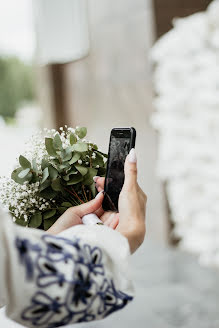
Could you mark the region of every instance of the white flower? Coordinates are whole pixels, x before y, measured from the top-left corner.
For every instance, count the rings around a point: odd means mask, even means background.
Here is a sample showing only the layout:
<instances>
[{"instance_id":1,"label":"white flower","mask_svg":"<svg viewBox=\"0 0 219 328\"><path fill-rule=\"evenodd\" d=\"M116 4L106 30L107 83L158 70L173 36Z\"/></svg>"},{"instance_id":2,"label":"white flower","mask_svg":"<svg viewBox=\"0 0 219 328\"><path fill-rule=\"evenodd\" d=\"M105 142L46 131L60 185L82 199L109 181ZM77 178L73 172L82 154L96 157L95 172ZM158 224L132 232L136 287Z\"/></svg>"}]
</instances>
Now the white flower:
<instances>
[{"instance_id":1,"label":"white flower","mask_svg":"<svg viewBox=\"0 0 219 328\"><path fill-rule=\"evenodd\" d=\"M96 168L99 168L101 166L97 165L96 164Z\"/></svg>"},{"instance_id":2,"label":"white flower","mask_svg":"<svg viewBox=\"0 0 219 328\"><path fill-rule=\"evenodd\" d=\"M80 164L82 164L82 160L79 159L78 162L78 164L82 165Z\"/></svg>"}]
</instances>

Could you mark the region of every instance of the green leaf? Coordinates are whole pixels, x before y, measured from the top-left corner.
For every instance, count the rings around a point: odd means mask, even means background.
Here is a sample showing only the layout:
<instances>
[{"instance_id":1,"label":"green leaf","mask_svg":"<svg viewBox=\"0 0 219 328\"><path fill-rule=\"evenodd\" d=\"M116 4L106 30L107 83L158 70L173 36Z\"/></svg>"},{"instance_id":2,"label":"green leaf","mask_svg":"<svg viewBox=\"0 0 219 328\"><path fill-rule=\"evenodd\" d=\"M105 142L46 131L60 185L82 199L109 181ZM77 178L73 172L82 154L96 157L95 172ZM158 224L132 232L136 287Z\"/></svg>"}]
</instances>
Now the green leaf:
<instances>
[{"instance_id":1,"label":"green leaf","mask_svg":"<svg viewBox=\"0 0 219 328\"><path fill-rule=\"evenodd\" d=\"M95 198L96 194L96 190L95 183L91 183L93 184L89 185L89 187L91 191L93 198Z\"/></svg>"},{"instance_id":2,"label":"green leaf","mask_svg":"<svg viewBox=\"0 0 219 328\"><path fill-rule=\"evenodd\" d=\"M70 202L64 202L60 205L63 207L69 208L73 206Z\"/></svg>"},{"instance_id":3,"label":"green leaf","mask_svg":"<svg viewBox=\"0 0 219 328\"><path fill-rule=\"evenodd\" d=\"M98 171L97 175L102 177L105 176L106 172L106 168L104 167L100 167L98 170Z\"/></svg>"},{"instance_id":4,"label":"green leaf","mask_svg":"<svg viewBox=\"0 0 219 328\"><path fill-rule=\"evenodd\" d=\"M24 169L31 168L31 164L24 156L20 155L19 158L19 162L22 168Z\"/></svg>"},{"instance_id":5,"label":"green leaf","mask_svg":"<svg viewBox=\"0 0 219 328\"><path fill-rule=\"evenodd\" d=\"M76 143L77 141L77 137L72 133L71 133L69 138L70 140L70 144L72 145Z\"/></svg>"},{"instance_id":6,"label":"green leaf","mask_svg":"<svg viewBox=\"0 0 219 328\"><path fill-rule=\"evenodd\" d=\"M62 159L63 157L63 161L69 161L72 157L72 147L67 147L64 151L63 155Z\"/></svg>"},{"instance_id":7,"label":"green leaf","mask_svg":"<svg viewBox=\"0 0 219 328\"><path fill-rule=\"evenodd\" d=\"M46 160L43 158L41 162L41 166L42 170L43 170L51 164Z\"/></svg>"},{"instance_id":8,"label":"green leaf","mask_svg":"<svg viewBox=\"0 0 219 328\"><path fill-rule=\"evenodd\" d=\"M53 141L53 146L55 149L62 150L62 143L59 133L57 133L54 138Z\"/></svg>"},{"instance_id":9,"label":"green leaf","mask_svg":"<svg viewBox=\"0 0 219 328\"><path fill-rule=\"evenodd\" d=\"M50 156L55 156L57 155L55 150L53 146L53 139L51 138L45 138L45 143L46 149L47 151Z\"/></svg>"},{"instance_id":10,"label":"green leaf","mask_svg":"<svg viewBox=\"0 0 219 328\"><path fill-rule=\"evenodd\" d=\"M37 175L38 173L38 169L36 159L33 159L32 161L32 165L33 169Z\"/></svg>"},{"instance_id":11,"label":"green leaf","mask_svg":"<svg viewBox=\"0 0 219 328\"><path fill-rule=\"evenodd\" d=\"M82 139L87 135L87 128L86 127L82 127L77 129L76 130L75 132L79 138Z\"/></svg>"},{"instance_id":12,"label":"green leaf","mask_svg":"<svg viewBox=\"0 0 219 328\"><path fill-rule=\"evenodd\" d=\"M88 151L88 144L84 142L78 141L76 145L75 143L73 146L73 150L77 152L84 152Z\"/></svg>"},{"instance_id":13,"label":"green leaf","mask_svg":"<svg viewBox=\"0 0 219 328\"><path fill-rule=\"evenodd\" d=\"M44 220L48 219L52 217L56 214L56 209L52 209L50 210L49 210L43 213L43 218Z\"/></svg>"},{"instance_id":14,"label":"green leaf","mask_svg":"<svg viewBox=\"0 0 219 328\"><path fill-rule=\"evenodd\" d=\"M72 170L71 168L71 172L70 170L67 175L63 176L63 178L65 181L69 181L71 175L78 174L78 172L74 167Z\"/></svg>"},{"instance_id":15,"label":"green leaf","mask_svg":"<svg viewBox=\"0 0 219 328\"><path fill-rule=\"evenodd\" d=\"M83 176L79 174L72 176L71 178L67 183L67 185L73 185L78 183L82 181L83 180Z\"/></svg>"},{"instance_id":16,"label":"green leaf","mask_svg":"<svg viewBox=\"0 0 219 328\"><path fill-rule=\"evenodd\" d=\"M46 188L41 191L40 192L40 196L46 199L47 199L51 200L57 196L57 192L52 189L51 187L48 187Z\"/></svg>"},{"instance_id":17,"label":"green leaf","mask_svg":"<svg viewBox=\"0 0 219 328\"><path fill-rule=\"evenodd\" d=\"M26 223L23 217L20 218L16 219L15 223L21 226L27 226L27 221Z\"/></svg>"},{"instance_id":18,"label":"green leaf","mask_svg":"<svg viewBox=\"0 0 219 328\"><path fill-rule=\"evenodd\" d=\"M56 178L58 179L53 180L51 186L53 190L58 191L62 191L63 187L61 183L61 182L60 178Z\"/></svg>"},{"instance_id":19,"label":"green leaf","mask_svg":"<svg viewBox=\"0 0 219 328\"><path fill-rule=\"evenodd\" d=\"M37 228L41 225L42 221L42 214L38 212L38 213L33 214L31 217L28 225L30 226L28 227Z\"/></svg>"},{"instance_id":20,"label":"green leaf","mask_svg":"<svg viewBox=\"0 0 219 328\"><path fill-rule=\"evenodd\" d=\"M62 171L64 168L64 170L69 168L69 163L64 163L66 164L61 164L56 167L60 170L58 171Z\"/></svg>"},{"instance_id":21,"label":"green leaf","mask_svg":"<svg viewBox=\"0 0 219 328\"><path fill-rule=\"evenodd\" d=\"M44 230L46 231L57 221L57 217L53 217L48 219L47 219L43 221Z\"/></svg>"},{"instance_id":22,"label":"green leaf","mask_svg":"<svg viewBox=\"0 0 219 328\"><path fill-rule=\"evenodd\" d=\"M40 185L39 190L40 192L47 188L51 185L51 182L48 180L45 181Z\"/></svg>"},{"instance_id":23,"label":"green leaf","mask_svg":"<svg viewBox=\"0 0 219 328\"><path fill-rule=\"evenodd\" d=\"M79 164L75 164L75 168L80 172L82 176L86 175L88 171L88 168L83 166Z\"/></svg>"},{"instance_id":24,"label":"green leaf","mask_svg":"<svg viewBox=\"0 0 219 328\"><path fill-rule=\"evenodd\" d=\"M58 174L58 172L51 164L48 168L49 171L49 175L52 180L57 178Z\"/></svg>"},{"instance_id":25,"label":"green leaf","mask_svg":"<svg viewBox=\"0 0 219 328\"><path fill-rule=\"evenodd\" d=\"M97 170L93 168L88 168L88 173L84 176L83 183L85 185L91 185L93 182L93 177L96 176L97 172Z\"/></svg>"},{"instance_id":26,"label":"green leaf","mask_svg":"<svg viewBox=\"0 0 219 328\"><path fill-rule=\"evenodd\" d=\"M26 177L30 171L30 168L27 168L23 170L18 174L18 176L21 180L22 179Z\"/></svg>"},{"instance_id":27,"label":"green leaf","mask_svg":"<svg viewBox=\"0 0 219 328\"><path fill-rule=\"evenodd\" d=\"M22 170L23 172L23 169L21 168L17 168L19 169L16 169L12 172L11 177L15 182L22 185L25 181L30 181L32 176L31 172L30 174L29 172L28 175L24 178L20 178L19 175Z\"/></svg>"},{"instance_id":28,"label":"green leaf","mask_svg":"<svg viewBox=\"0 0 219 328\"><path fill-rule=\"evenodd\" d=\"M94 159L92 159L92 166L94 167L98 165L101 167L104 166L104 162L103 157L101 154L97 153L94 154L96 154L96 158Z\"/></svg>"},{"instance_id":29,"label":"green leaf","mask_svg":"<svg viewBox=\"0 0 219 328\"><path fill-rule=\"evenodd\" d=\"M41 183L43 184L49 176L49 171L47 166L43 171L43 174Z\"/></svg>"},{"instance_id":30,"label":"green leaf","mask_svg":"<svg viewBox=\"0 0 219 328\"><path fill-rule=\"evenodd\" d=\"M97 152L106 158L108 158L108 155L98 150L95 151Z\"/></svg>"},{"instance_id":31,"label":"green leaf","mask_svg":"<svg viewBox=\"0 0 219 328\"><path fill-rule=\"evenodd\" d=\"M74 153L74 154L70 161L69 162L70 165L74 164L76 162L80 159L81 155L80 153Z\"/></svg>"}]
</instances>

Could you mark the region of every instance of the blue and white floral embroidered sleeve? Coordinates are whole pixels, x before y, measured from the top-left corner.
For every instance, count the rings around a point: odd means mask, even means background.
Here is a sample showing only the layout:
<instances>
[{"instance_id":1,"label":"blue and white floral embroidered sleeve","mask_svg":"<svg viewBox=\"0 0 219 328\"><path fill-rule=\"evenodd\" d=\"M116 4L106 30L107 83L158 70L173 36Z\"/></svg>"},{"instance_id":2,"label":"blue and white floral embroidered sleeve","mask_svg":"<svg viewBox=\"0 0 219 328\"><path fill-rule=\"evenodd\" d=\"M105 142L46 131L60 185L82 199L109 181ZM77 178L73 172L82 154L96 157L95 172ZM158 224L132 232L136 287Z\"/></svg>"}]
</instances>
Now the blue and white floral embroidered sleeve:
<instances>
[{"instance_id":1,"label":"blue and white floral embroidered sleeve","mask_svg":"<svg viewBox=\"0 0 219 328\"><path fill-rule=\"evenodd\" d=\"M16 226L7 219L2 218L2 213L0 213L0 305L7 305L6 310L8 317L28 327L36 327L51 328L78 322L86 322L101 319L115 311L123 308L133 297L133 287L128 275L127 260L129 256L129 248L127 240L117 232L107 227L98 225L92 226L75 226L54 237L35 229L27 229Z\"/></svg>"}]
</instances>

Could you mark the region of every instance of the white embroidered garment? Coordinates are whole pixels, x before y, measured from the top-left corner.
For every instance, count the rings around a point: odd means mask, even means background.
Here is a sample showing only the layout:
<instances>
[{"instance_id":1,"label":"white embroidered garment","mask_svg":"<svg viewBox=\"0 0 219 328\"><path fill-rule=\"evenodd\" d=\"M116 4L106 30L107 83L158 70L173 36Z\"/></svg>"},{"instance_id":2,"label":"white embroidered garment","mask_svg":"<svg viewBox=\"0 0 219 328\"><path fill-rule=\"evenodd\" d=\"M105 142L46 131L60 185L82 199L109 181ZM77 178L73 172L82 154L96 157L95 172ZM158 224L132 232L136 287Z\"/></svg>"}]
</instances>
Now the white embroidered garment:
<instances>
[{"instance_id":1,"label":"white embroidered garment","mask_svg":"<svg viewBox=\"0 0 219 328\"><path fill-rule=\"evenodd\" d=\"M128 274L127 260L130 254L128 242L121 234L103 225L95 225L89 226L79 225L71 228L54 237L44 232L34 229L20 227L14 224L5 213L0 211L0 306L6 305L6 313L12 319L28 327L36 327L51 328L78 322L86 322L101 319L122 308L133 299L133 286Z\"/></svg>"}]
</instances>

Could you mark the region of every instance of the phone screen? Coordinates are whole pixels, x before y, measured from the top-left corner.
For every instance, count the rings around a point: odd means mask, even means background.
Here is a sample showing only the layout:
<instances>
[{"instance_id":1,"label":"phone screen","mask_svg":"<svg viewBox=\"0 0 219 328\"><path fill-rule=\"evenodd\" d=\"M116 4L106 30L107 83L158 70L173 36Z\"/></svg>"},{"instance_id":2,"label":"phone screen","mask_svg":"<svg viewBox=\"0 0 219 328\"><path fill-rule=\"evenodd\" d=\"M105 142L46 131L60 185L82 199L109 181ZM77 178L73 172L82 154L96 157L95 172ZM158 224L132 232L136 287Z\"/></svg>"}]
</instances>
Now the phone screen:
<instances>
[{"instance_id":1,"label":"phone screen","mask_svg":"<svg viewBox=\"0 0 219 328\"><path fill-rule=\"evenodd\" d=\"M132 141L131 136L132 138L131 129L125 130L112 130L110 140L108 158L107 173L105 183L105 197L103 206L109 210L118 210L118 203L119 195L123 186L124 182L124 166L125 160L129 152L132 147Z\"/></svg>"}]
</instances>

